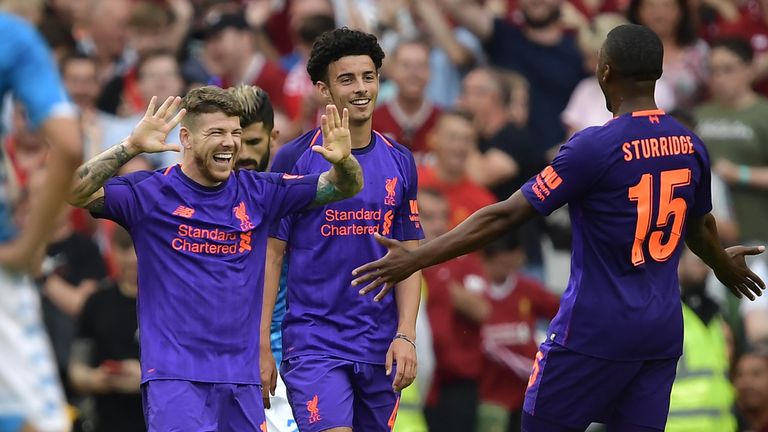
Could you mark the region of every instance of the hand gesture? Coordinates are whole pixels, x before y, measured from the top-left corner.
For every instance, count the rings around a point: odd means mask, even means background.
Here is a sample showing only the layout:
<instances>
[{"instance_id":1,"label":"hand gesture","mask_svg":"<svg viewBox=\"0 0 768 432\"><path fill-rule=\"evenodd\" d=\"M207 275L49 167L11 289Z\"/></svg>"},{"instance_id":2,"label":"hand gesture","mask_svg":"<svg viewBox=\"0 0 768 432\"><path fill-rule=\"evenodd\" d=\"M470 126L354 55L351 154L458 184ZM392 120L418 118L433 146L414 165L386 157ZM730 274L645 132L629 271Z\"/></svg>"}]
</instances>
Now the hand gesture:
<instances>
[{"instance_id":1,"label":"hand gesture","mask_svg":"<svg viewBox=\"0 0 768 432\"><path fill-rule=\"evenodd\" d=\"M393 391L399 391L409 386L415 380L417 364L417 358L415 348L411 343L401 338L395 338L391 343L386 355L385 366L387 376L391 376L393 361L396 365L396 372L393 381Z\"/></svg>"},{"instance_id":2,"label":"hand gesture","mask_svg":"<svg viewBox=\"0 0 768 432\"><path fill-rule=\"evenodd\" d=\"M262 395L265 410L271 408L270 395L275 395L277 380L277 371L274 356L270 349L262 349L259 356L260 368L260 378L262 386Z\"/></svg>"},{"instance_id":3,"label":"hand gesture","mask_svg":"<svg viewBox=\"0 0 768 432\"><path fill-rule=\"evenodd\" d=\"M359 295L364 295L372 291L383 284L384 286L375 297L373 301L379 301L399 282L407 278L418 269L413 267L413 260L411 256L411 252L403 246L401 242L375 234L375 237L378 242L388 248L387 254L379 260L369 263L357 268L352 272L353 276L360 276L352 281L352 286L361 285L372 280L369 284L359 291Z\"/></svg>"},{"instance_id":4,"label":"hand gesture","mask_svg":"<svg viewBox=\"0 0 768 432\"><path fill-rule=\"evenodd\" d=\"M326 105L326 113L321 118L321 127L323 139L323 146L313 146L312 150L320 154L329 162L334 165L346 159L351 153L351 136L349 128L349 114L346 108L343 111L342 119L339 116L338 110L335 105Z\"/></svg>"},{"instance_id":5,"label":"hand gesture","mask_svg":"<svg viewBox=\"0 0 768 432\"><path fill-rule=\"evenodd\" d=\"M743 246L734 246L724 250L730 259L726 267L714 269L715 275L736 297L741 298L745 296L752 300L761 295L765 287L765 283L748 268L745 259L745 255L756 255L760 254L765 250L764 246L747 247Z\"/></svg>"},{"instance_id":6,"label":"hand gesture","mask_svg":"<svg viewBox=\"0 0 768 432\"><path fill-rule=\"evenodd\" d=\"M157 97L152 97L146 112L144 116L131 133L129 140L130 145L134 147L136 152L141 153L155 153L167 151L181 151L180 146L166 143L167 136L180 122L186 112L184 109L176 113L181 103L181 97L170 97L155 111Z\"/></svg>"}]
</instances>

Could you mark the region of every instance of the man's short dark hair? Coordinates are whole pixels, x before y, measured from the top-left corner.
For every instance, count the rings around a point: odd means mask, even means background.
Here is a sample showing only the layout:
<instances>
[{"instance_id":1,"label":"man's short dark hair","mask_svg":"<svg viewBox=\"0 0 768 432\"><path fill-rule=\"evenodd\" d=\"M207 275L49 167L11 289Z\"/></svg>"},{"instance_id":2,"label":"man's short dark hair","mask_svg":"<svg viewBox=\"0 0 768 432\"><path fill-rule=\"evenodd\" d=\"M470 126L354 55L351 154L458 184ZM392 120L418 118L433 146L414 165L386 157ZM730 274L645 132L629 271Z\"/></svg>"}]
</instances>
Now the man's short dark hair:
<instances>
[{"instance_id":1,"label":"man's short dark hair","mask_svg":"<svg viewBox=\"0 0 768 432\"><path fill-rule=\"evenodd\" d=\"M716 48L723 48L731 52L741 59L745 64L751 64L754 57L754 51L749 41L743 38L735 37L719 38L711 43L710 52Z\"/></svg>"},{"instance_id":2,"label":"man's short dark hair","mask_svg":"<svg viewBox=\"0 0 768 432\"><path fill-rule=\"evenodd\" d=\"M636 81L656 81L661 77L663 68L663 45L659 38L653 31L646 27L634 24L625 24L617 27L610 31L603 46L603 55L610 66L619 76Z\"/></svg>"},{"instance_id":3,"label":"man's short dark hair","mask_svg":"<svg viewBox=\"0 0 768 432\"><path fill-rule=\"evenodd\" d=\"M182 125L188 127L193 124L198 116L202 114L221 112L228 116L240 116L242 109L240 105L233 95L229 92L216 86L209 85L197 88L189 91L184 97L181 102L181 108L186 109L187 113L182 120Z\"/></svg>"},{"instance_id":4,"label":"man's short dark hair","mask_svg":"<svg viewBox=\"0 0 768 432\"><path fill-rule=\"evenodd\" d=\"M61 76L65 75L66 72L69 65L74 62L81 61L92 63L95 69L97 68L96 60L93 58L83 53L78 52L74 52L65 56L60 60L59 65L59 69Z\"/></svg>"},{"instance_id":5,"label":"man's short dark hair","mask_svg":"<svg viewBox=\"0 0 768 432\"><path fill-rule=\"evenodd\" d=\"M362 55L366 55L371 58L377 71L380 69L385 55L378 42L375 35L343 27L324 33L313 45L307 65L307 71L313 83L320 81L327 82L328 78L328 66L343 57Z\"/></svg>"}]
</instances>

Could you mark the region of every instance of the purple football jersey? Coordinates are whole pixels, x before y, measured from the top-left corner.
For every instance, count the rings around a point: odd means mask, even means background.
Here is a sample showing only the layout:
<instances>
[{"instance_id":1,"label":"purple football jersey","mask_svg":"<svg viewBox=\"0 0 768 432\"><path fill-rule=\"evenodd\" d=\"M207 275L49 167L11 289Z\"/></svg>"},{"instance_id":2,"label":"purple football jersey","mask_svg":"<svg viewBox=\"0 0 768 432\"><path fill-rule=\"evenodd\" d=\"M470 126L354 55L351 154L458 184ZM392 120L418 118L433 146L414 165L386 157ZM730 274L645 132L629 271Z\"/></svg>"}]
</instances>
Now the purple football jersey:
<instances>
[{"instance_id":1,"label":"purple football jersey","mask_svg":"<svg viewBox=\"0 0 768 432\"><path fill-rule=\"evenodd\" d=\"M311 204L316 194L318 175L292 176L236 171L218 187L204 187L187 177L178 165L164 171L140 172L112 179L105 185L105 208L97 216L114 220L130 231L138 257L138 311L143 382L155 379L176 379L214 383L260 384L258 364L260 318L263 295L263 281L266 241L270 226L282 217Z\"/></svg>"},{"instance_id":2,"label":"purple football jersey","mask_svg":"<svg viewBox=\"0 0 768 432\"><path fill-rule=\"evenodd\" d=\"M579 353L612 360L637 360L670 358L681 356L683 331L677 267L685 236L686 218L702 216L711 210L710 174L709 156L701 140L671 117L658 110L624 114L602 126L588 128L572 137L549 166L522 187L525 196L538 211L547 215L565 204L569 205L573 233L571 275L558 313L551 324L548 339Z\"/></svg>"},{"instance_id":3,"label":"purple football jersey","mask_svg":"<svg viewBox=\"0 0 768 432\"><path fill-rule=\"evenodd\" d=\"M418 185L415 164L410 151L374 132L368 147L352 150L364 171L364 189L352 198L291 215L275 226L270 235L287 242L288 275L287 280L287 311L283 324L283 345L284 359L307 354L333 355L347 360L383 364L388 347L396 332L398 317L394 296L389 295L379 302L373 302L373 295L359 296L357 287L351 287L352 269L383 256L387 250L374 239L374 233L399 240L414 240L423 238L416 201ZM290 142L278 152L271 170L293 174L321 173L329 168L329 163L310 148L323 143L320 131L316 129Z\"/></svg>"}]
</instances>

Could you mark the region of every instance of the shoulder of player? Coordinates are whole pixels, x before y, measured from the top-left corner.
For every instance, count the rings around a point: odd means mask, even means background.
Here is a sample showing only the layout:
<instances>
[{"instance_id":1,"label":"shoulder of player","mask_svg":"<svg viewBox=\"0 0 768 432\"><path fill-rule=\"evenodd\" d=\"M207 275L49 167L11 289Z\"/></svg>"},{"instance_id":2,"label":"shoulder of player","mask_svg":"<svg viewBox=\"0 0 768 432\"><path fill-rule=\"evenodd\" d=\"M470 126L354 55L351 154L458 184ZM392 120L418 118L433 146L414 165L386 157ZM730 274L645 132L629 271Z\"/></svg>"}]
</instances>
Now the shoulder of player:
<instances>
[{"instance_id":1,"label":"shoulder of player","mask_svg":"<svg viewBox=\"0 0 768 432\"><path fill-rule=\"evenodd\" d=\"M412 151L405 146L379 132L375 130L373 132L377 140L383 143L388 150L397 158L406 161L413 161L413 155Z\"/></svg>"},{"instance_id":2,"label":"shoulder of player","mask_svg":"<svg viewBox=\"0 0 768 432\"><path fill-rule=\"evenodd\" d=\"M271 171L276 172L290 172L295 166L298 161L308 152L312 153L311 147L322 139L319 127L315 128L296 138L283 145L277 152L271 167Z\"/></svg>"}]
</instances>

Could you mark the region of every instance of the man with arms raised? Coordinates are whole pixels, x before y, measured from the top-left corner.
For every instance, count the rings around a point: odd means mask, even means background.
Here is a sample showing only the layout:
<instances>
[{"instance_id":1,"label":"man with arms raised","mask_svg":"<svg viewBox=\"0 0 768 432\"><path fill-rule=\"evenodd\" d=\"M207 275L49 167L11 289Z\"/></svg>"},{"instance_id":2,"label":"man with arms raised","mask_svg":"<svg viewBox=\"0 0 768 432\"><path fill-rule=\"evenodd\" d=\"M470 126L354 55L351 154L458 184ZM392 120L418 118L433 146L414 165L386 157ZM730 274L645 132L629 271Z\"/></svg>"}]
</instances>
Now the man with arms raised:
<instances>
[{"instance_id":1,"label":"man with arms raised","mask_svg":"<svg viewBox=\"0 0 768 432\"><path fill-rule=\"evenodd\" d=\"M72 203L87 208L97 216L112 219L130 230L138 254L139 282L138 304L144 409L149 430L179 430L260 431L266 427L257 370L259 345L252 340L259 333L263 272L263 262L269 225L292 212L354 195L362 187L362 171L351 155L347 113L342 120L334 106L328 106L323 120L324 145L312 148L330 162L331 168L320 175L290 176L233 170L241 145L240 107L229 93L211 85L190 91L184 99L170 98L156 110L154 98L146 114L128 139L84 164L78 172L80 179L73 193ZM110 178L122 164L137 154L177 149L165 143L166 135L184 117L179 137L184 148L183 164L153 172L141 171L124 177Z\"/></svg>"},{"instance_id":2,"label":"man with arms raised","mask_svg":"<svg viewBox=\"0 0 768 432\"><path fill-rule=\"evenodd\" d=\"M276 293L284 250L289 262L287 276L288 309L283 325L283 359L280 370L300 432L390 431L395 421L399 391L413 381L416 372L415 329L420 293L419 274L414 275L396 288L396 297L377 302L359 296L351 286L350 270L363 263L381 256L387 251L375 241L374 233L404 241L407 247L415 247L422 236L416 204L417 178L413 157L407 149L372 130L372 115L379 89L379 71L384 55L374 35L343 28L325 33L315 42L306 69L325 102L349 109L352 152L366 172L366 183L362 193L353 199L284 218L270 235L265 283L265 314L270 314ZM287 144L278 152L271 170L297 175L323 172L329 165L307 149L323 141L321 130L315 129ZM265 338L268 322L262 322L262 381L265 390L273 386L275 365Z\"/></svg>"},{"instance_id":3,"label":"man with arms raised","mask_svg":"<svg viewBox=\"0 0 768 432\"><path fill-rule=\"evenodd\" d=\"M411 252L391 239L379 239L391 249L387 257L356 269L356 286L372 280L363 293L384 283L385 289L417 270L479 248L539 213L547 214L568 203L573 227L573 252L571 277L560 308L535 359L524 402L522 428L526 432L582 431L592 422L607 423L609 431L637 432L664 431L677 361L682 352L683 326L677 272L682 240L713 269L717 277L739 297L760 295L765 284L745 265L744 256L762 253L764 247L721 248L711 210L709 157L701 139L655 106L654 87L662 72L663 46L651 30L637 25L623 25L611 31L603 45L596 74L614 119L601 127L588 128L572 137L549 166L506 200L481 209L455 229Z\"/></svg>"}]
</instances>

